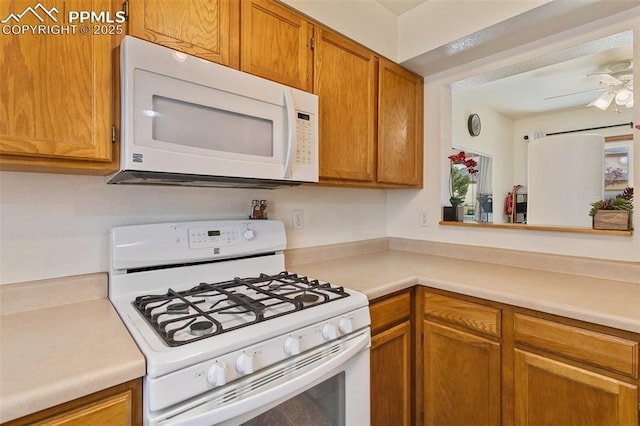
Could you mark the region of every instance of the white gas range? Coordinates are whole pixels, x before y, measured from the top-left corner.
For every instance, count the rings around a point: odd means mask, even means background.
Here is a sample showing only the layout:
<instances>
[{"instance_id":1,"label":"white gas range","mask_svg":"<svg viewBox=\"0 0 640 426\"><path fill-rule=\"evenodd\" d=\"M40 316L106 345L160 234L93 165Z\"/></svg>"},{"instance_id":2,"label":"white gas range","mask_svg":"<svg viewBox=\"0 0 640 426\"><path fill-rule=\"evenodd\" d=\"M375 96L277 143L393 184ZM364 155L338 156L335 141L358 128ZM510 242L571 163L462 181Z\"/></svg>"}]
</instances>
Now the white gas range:
<instances>
[{"instance_id":1,"label":"white gas range","mask_svg":"<svg viewBox=\"0 0 640 426\"><path fill-rule=\"evenodd\" d=\"M112 265L109 288L109 298L146 358L147 374L144 379L143 404L145 424L162 425L262 424L365 425L369 423L369 372L370 322L367 297L363 294L328 283L284 271L285 228L280 221L248 221L205 221L138 225L113 228L111 235Z\"/></svg>"}]
</instances>

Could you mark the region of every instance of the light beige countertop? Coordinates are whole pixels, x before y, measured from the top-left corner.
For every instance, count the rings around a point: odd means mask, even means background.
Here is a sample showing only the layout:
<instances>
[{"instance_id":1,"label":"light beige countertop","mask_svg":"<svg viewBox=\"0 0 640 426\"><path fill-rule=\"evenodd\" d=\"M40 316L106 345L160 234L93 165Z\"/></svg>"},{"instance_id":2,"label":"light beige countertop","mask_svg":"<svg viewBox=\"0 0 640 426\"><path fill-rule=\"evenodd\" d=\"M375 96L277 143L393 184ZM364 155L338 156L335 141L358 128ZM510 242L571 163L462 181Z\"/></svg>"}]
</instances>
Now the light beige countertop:
<instances>
[{"instance_id":1,"label":"light beige countertop","mask_svg":"<svg viewBox=\"0 0 640 426\"><path fill-rule=\"evenodd\" d=\"M145 360L106 296L107 286L107 273L0 286L0 422L11 420L141 377L145 374Z\"/></svg>"},{"instance_id":2,"label":"light beige countertop","mask_svg":"<svg viewBox=\"0 0 640 426\"><path fill-rule=\"evenodd\" d=\"M290 271L306 275L366 293L370 300L419 284L580 320L634 332L640 332L640 283L629 281L610 280L473 261L393 250L383 251L310 263L287 265Z\"/></svg>"},{"instance_id":3,"label":"light beige countertop","mask_svg":"<svg viewBox=\"0 0 640 426\"><path fill-rule=\"evenodd\" d=\"M144 358L107 298L107 273L87 275L0 286L0 422L7 421L144 376L145 372ZM381 239L371 242L349 244L342 255L331 260L311 261L307 259L322 259L328 248L315 248L287 254L288 259L299 261L286 265L289 270L364 292L371 300L416 285L424 285L559 315L634 332L640 332L640 265L614 263L608 266L619 272L617 280L584 276L433 255L387 249L388 241ZM583 259L573 267L591 264ZM595 271L607 275L606 271Z\"/></svg>"}]
</instances>

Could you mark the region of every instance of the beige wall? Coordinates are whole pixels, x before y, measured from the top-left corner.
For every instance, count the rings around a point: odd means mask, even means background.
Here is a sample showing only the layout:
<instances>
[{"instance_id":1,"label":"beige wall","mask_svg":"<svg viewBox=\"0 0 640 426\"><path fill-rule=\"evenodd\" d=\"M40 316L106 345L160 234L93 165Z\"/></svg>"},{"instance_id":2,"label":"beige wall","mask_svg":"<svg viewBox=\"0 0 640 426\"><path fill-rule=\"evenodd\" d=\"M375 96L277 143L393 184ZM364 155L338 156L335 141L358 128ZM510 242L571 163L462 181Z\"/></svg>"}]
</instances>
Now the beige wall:
<instances>
[{"instance_id":1,"label":"beige wall","mask_svg":"<svg viewBox=\"0 0 640 426\"><path fill-rule=\"evenodd\" d=\"M0 284L105 271L109 271L109 230L115 226L145 223L208 219L243 219L248 216L251 199L265 199L269 201L268 213L270 218L284 221L287 229L288 247L293 248L382 237L386 235L386 195L384 190L368 190L304 187L283 188L272 190L154 187L106 185L103 177L4 172L0 172ZM292 209L304 210L304 229L292 231Z\"/></svg>"}]
</instances>

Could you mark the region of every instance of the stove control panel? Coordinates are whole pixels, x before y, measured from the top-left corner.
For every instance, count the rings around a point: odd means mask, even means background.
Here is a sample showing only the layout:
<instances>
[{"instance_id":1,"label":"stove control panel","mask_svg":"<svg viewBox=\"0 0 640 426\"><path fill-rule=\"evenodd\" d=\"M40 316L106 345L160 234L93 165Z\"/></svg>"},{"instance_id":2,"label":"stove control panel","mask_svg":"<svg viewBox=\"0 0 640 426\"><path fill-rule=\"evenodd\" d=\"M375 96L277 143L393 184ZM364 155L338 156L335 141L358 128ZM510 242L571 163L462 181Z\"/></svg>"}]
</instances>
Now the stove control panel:
<instances>
[{"instance_id":1,"label":"stove control panel","mask_svg":"<svg viewBox=\"0 0 640 426\"><path fill-rule=\"evenodd\" d=\"M189 247L193 249L196 248L205 248L225 246L234 245L240 243L239 231L237 227L220 227L216 228L189 228L188 231Z\"/></svg>"},{"instance_id":2,"label":"stove control panel","mask_svg":"<svg viewBox=\"0 0 640 426\"><path fill-rule=\"evenodd\" d=\"M111 243L112 275L123 274L132 269L151 268L158 266L202 262L216 260L242 258L255 254L262 254L283 251L286 247L286 234L283 222L274 220L223 220L219 221L199 221L164 223L116 227L111 230Z\"/></svg>"}]
</instances>

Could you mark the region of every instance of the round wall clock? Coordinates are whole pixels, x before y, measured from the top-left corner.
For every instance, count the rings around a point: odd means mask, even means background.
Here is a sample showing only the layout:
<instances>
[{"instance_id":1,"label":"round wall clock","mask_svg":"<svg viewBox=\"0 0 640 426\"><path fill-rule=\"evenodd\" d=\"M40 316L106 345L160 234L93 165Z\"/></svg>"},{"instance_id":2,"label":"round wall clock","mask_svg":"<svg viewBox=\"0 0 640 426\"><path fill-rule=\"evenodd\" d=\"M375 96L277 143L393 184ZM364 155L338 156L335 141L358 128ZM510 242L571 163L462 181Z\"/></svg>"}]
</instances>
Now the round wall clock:
<instances>
[{"instance_id":1,"label":"round wall clock","mask_svg":"<svg viewBox=\"0 0 640 426\"><path fill-rule=\"evenodd\" d=\"M471 114L468 118L468 130L471 136L477 136L480 134L481 130L481 123L480 118L478 114Z\"/></svg>"}]
</instances>

